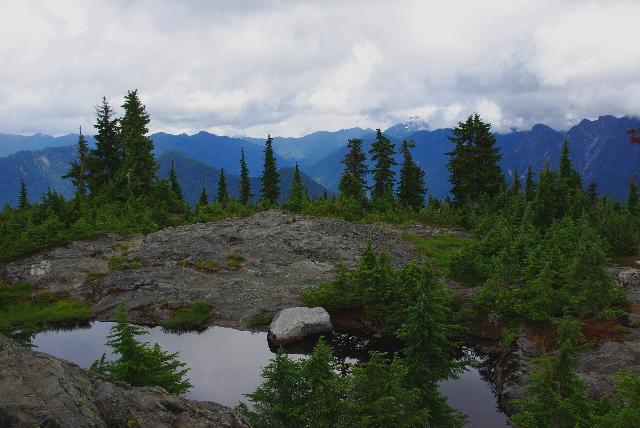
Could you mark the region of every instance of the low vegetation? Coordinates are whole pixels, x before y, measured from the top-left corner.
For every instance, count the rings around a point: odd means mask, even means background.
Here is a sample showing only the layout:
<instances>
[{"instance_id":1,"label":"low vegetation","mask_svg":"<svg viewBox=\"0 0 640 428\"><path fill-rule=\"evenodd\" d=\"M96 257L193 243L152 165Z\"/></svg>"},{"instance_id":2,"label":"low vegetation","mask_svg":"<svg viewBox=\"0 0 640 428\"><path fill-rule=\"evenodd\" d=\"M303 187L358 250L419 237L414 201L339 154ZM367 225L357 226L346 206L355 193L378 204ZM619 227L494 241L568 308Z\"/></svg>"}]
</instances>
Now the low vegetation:
<instances>
[{"instance_id":1,"label":"low vegetation","mask_svg":"<svg viewBox=\"0 0 640 428\"><path fill-rule=\"evenodd\" d=\"M29 342L32 336L36 333L47 328L74 323L85 322L91 319L93 315L88 304L70 299L60 298L49 293L34 294L34 285L26 283L19 282L11 285L0 283L0 333L4 334L24 342Z\"/></svg>"},{"instance_id":2,"label":"low vegetation","mask_svg":"<svg viewBox=\"0 0 640 428\"><path fill-rule=\"evenodd\" d=\"M208 319L213 308L212 305L202 300L199 300L187 307L178 310L169 318L161 323L164 328L178 330L196 329L202 326Z\"/></svg>"},{"instance_id":3,"label":"low vegetation","mask_svg":"<svg viewBox=\"0 0 640 428\"><path fill-rule=\"evenodd\" d=\"M464 247L466 239L447 233L439 233L424 237L413 233L405 232L405 237L414 244L417 251L432 263L433 267L440 272L442 272L445 276L449 275L448 269L450 265L450 259L453 254Z\"/></svg>"}]
</instances>

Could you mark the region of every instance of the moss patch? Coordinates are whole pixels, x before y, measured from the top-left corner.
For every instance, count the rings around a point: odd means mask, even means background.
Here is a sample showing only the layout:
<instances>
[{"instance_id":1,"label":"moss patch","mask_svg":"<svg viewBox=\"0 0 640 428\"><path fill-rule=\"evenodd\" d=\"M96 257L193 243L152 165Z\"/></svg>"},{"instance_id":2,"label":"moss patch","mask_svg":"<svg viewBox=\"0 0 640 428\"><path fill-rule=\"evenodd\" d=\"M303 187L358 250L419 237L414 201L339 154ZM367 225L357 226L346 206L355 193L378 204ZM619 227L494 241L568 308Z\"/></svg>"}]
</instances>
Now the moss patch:
<instances>
[{"instance_id":1,"label":"moss patch","mask_svg":"<svg viewBox=\"0 0 640 428\"><path fill-rule=\"evenodd\" d=\"M178 310L168 319L161 323L162 326L168 329L183 330L196 329L201 327L208 319L213 306L203 300L199 300L187 307Z\"/></svg>"},{"instance_id":2,"label":"moss patch","mask_svg":"<svg viewBox=\"0 0 640 428\"><path fill-rule=\"evenodd\" d=\"M238 253L235 253L228 256L227 255L226 261L226 265L228 269L233 270L239 270L245 265L246 259L243 255Z\"/></svg>"},{"instance_id":3,"label":"moss patch","mask_svg":"<svg viewBox=\"0 0 640 428\"><path fill-rule=\"evenodd\" d=\"M93 315L87 303L58 297L50 293L33 295L34 285L26 283L18 283L11 285L0 283L0 332L24 342L28 342L32 335L42 330L58 324L63 324L89 321Z\"/></svg>"}]
</instances>

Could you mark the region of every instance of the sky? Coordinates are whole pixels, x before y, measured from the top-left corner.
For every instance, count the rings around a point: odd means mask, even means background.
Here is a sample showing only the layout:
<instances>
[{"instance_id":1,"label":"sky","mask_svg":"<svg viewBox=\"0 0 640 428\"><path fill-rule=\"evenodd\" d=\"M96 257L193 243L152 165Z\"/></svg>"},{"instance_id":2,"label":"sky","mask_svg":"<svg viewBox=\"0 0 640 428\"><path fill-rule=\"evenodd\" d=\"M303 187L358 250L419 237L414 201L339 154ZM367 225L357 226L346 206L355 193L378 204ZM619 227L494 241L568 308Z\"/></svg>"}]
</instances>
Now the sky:
<instances>
[{"instance_id":1,"label":"sky","mask_svg":"<svg viewBox=\"0 0 640 428\"><path fill-rule=\"evenodd\" d=\"M218 134L263 137L267 135L298 136L315 131L357 127L384 128L411 118L427 122L432 129L452 126L476 111L499 132L528 128L541 122L563 131L586 117L592 119L604 114L640 116L640 0L590 0L345 1L196 0L192 1L58 0L54 1L2 0L0 4L0 132L20 134L44 133L58 135L92 128L95 106L104 95L119 109L126 91L137 88L151 116L151 131L194 133L203 130Z\"/></svg>"}]
</instances>

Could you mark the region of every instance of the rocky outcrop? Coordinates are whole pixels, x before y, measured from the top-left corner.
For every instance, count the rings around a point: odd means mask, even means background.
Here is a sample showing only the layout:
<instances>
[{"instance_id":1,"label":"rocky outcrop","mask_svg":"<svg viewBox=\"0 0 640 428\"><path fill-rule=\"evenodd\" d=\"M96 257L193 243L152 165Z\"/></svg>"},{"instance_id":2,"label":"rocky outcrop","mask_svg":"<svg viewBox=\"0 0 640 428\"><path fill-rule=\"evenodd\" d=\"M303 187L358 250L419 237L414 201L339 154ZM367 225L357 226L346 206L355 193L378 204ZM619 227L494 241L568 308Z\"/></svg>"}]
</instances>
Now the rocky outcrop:
<instances>
[{"instance_id":1,"label":"rocky outcrop","mask_svg":"<svg viewBox=\"0 0 640 428\"><path fill-rule=\"evenodd\" d=\"M356 264L368 238L373 239L376 249L389 252L395 264L403 264L415 257L412 244L405 240L401 228L387 224L359 225L336 219L308 217L272 209L249 217L169 228L147 235L124 240L114 235L73 243L67 246L46 251L8 265L5 274L11 282L21 280L35 283L38 291L49 291L71 297L89 300L98 320L114 320L120 302L125 302L130 319L143 323L156 324L170 316L176 309L202 299L214 306L210 322L219 325L238 327L260 314L272 314L282 308L300 306L299 294L305 289L335 276L337 261L342 260L348 267Z\"/></svg>"},{"instance_id":2,"label":"rocky outcrop","mask_svg":"<svg viewBox=\"0 0 640 428\"><path fill-rule=\"evenodd\" d=\"M159 427L213 427L244 428L250 426L245 420L230 409L215 403L192 401L171 395L160 388L135 388L121 382L113 382L70 363L16 344L0 335L0 423L2 427Z\"/></svg>"},{"instance_id":3,"label":"rocky outcrop","mask_svg":"<svg viewBox=\"0 0 640 428\"><path fill-rule=\"evenodd\" d=\"M333 329L328 311L320 307L311 308L303 307L295 307L281 310L275 316L270 325L268 337L273 344L285 344L297 341L316 334L331 332Z\"/></svg>"}]
</instances>

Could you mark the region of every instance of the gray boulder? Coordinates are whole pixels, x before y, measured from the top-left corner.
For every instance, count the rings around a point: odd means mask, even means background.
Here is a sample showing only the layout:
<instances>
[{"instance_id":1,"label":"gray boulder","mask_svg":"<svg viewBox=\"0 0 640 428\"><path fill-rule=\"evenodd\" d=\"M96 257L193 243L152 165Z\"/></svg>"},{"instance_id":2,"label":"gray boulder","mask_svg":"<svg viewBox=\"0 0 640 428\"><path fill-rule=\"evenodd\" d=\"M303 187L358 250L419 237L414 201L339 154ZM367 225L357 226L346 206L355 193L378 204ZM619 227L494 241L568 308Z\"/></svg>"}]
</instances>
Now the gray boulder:
<instances>
[{"instance_id":1,"label":"gray boulder","mask_svg":"<svg viewBox=\"0 0 640 428\"><path fill-rule=\"evenodd\" d=\"M324 309L320 307L311 308L303 307L295 307L280 310L273 319L270 325L268 337L271 342L277 344L285 344L300 340L308 336L332 331L333 329L328 312Z\"/></svg>"}]
</instances>

